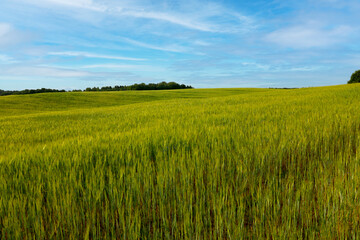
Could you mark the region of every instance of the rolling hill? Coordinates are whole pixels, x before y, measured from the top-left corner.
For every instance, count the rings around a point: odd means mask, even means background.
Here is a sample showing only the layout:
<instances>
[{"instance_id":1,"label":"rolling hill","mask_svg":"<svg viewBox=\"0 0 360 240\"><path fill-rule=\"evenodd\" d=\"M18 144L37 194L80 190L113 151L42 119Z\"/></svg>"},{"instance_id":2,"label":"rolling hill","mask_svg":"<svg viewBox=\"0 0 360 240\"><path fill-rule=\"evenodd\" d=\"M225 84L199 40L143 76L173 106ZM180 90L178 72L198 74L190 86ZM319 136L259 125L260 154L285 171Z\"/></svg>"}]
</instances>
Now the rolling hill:
<instances>
[{"instance_id":1,"label":"rolling hill","mask_svg":"<svg viewBox=\"0 0 360 240\"><path fill-rule=\"evenodd\" d=\"M54 93L0 97L0 202L0 239L34 238L43 239L207 239L270 238L282 239L297 238L342 238L358 236L360 225L359 191L360 181L360 160L359 156L360 136L360 84L286 90L274 89L200 89L153 91Z\"/></svg>"}]
</instances>

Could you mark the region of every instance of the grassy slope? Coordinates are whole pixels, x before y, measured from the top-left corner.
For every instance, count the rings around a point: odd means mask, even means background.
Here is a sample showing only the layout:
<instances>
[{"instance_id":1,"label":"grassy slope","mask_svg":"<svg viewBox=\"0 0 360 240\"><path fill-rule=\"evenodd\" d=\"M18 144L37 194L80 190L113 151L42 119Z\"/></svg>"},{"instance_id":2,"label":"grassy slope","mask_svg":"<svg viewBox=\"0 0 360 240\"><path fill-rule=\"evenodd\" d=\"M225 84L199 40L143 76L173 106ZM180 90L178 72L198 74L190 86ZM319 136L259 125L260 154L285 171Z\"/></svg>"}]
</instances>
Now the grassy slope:
<instances>
[{"instance_id":1,"label":"grassy slope","mask_svg":"<svg viewBox=\"0 0 360 240\"><path fill-rule=\"evenodd\" d=\"M227 96L252 92L258 92L269 91L266 89L209 89L205 90L189 89L185 91L183 90L148 91L135 91L113 92L82 92L54 93L50 93L27 95L17 95L2 97L0 99L0 117L5 116L20 115L32 113L39 113L49 111L56 111L82 109L101 107L117 106L154 101L175 99L202 98L206 98L220 96Z\"/></svg>"},{"instance_id":2,"label":"grassy slope","mask_svg":"<svg viewBox=\"0 0 360 240\"><path fill-rule=\"evenodd\" d=\"M360 123L360 85L356 85L290 90L218 89L147 92L75 93L60 93L1 97L0 105L0 183L0 236L12 238L35 236L39 238L116 238L133 239L190 238L195 239L252 237L305 238L354 236L360 226L359 221L358 193L360 166L358 154Z\"/></svg>"}]
</instances>

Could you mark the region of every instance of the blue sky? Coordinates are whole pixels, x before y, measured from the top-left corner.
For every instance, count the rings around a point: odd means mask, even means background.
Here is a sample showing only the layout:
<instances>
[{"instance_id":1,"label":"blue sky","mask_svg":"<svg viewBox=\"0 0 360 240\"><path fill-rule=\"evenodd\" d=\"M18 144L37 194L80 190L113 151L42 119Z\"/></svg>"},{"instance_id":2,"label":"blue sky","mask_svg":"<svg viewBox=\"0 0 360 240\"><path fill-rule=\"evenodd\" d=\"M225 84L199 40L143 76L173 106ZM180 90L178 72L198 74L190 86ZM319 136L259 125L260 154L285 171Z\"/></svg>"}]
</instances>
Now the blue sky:
<instances>
[{"instance_id":1,"label":"blue sky","mask_svg":"<svg viewBox=\"0 0 360 240\"><path fill-rule=\"evenodd\" d=\"M360 68L360 0L268 0L241 1L237 0L203 1L197 0L49 0L0 0L0 89L12 90L30 88L82 89L93 86L124 85L143 82L175 81L199 88L232 87L301 87L343 84L349 80L351 73Z\"/></svg>"}]
</instances>

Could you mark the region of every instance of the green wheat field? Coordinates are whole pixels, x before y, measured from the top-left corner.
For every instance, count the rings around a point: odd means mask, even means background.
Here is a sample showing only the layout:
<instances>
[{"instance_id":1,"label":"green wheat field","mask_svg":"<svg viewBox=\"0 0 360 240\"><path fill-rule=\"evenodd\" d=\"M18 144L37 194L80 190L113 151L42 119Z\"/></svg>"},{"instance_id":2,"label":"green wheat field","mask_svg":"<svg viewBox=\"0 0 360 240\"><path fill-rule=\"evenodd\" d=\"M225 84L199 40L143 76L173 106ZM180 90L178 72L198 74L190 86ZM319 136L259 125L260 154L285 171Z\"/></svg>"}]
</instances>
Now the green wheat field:
<instances>
[{"instance_id":1,"label":"green wheat field","mask_svg":"<svg viewBox=\"0 0 360 240\"><path fill-rule=\"evenodd\" d=\"M355 239L360 237L360 84L297 89L204 89L151 91L51 93L0 97L0 239L335 239Z\"/></svg>"}]
</instances>

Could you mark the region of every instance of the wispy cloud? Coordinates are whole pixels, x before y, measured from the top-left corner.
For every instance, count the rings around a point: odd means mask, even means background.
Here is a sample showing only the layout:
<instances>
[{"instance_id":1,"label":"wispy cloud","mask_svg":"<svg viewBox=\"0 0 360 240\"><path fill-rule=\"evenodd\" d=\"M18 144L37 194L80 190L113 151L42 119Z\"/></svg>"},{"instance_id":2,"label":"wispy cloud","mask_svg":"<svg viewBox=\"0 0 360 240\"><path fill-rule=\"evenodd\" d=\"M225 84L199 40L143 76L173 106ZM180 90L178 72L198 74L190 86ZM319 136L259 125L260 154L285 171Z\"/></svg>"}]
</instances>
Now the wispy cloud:
<instances>
[{"instance_id":1,"label":"wispy cloud","mask_svg":"<svg viewBox=\"0 0 360 240\"><path fill-rule=\"evenodd\" d=\"M90 53L86 52L77 52L69 51L66 51L62 52L51 52L47 54L49 55L73 57L77 57L94 58L107 59L118 60L137 61L143 61L147 59L141 58L135 58L119 56L106 55Z\"/></svg>"},{"instance_id":2,"label":"wispy cloud","mask_svg":"<svg viewBox=\"0 0 360 240\"><path fill-rule=\"evenodd\" d=\"M16 45L18 43L28 40L29 36L26 35L26 34L19 31L15 29L12 25L8 23L0 22L0 48L5 48L5 49L10 46Z\"/></svg>"},{"instance_id":3,"label":"wispy cloud","mask_svg":"<svg viewBox=\"0 0 360 240\"><path fill-rule=\"evenodd\" d=\"M126 69L137 68L142 66L144 65L137 65L121 64L95 64L91 65L85 65L80 67L86 69L98 68L102 68L117 69Z\"/></svg>"},{"instance_id":4,"label":"wispy cloud","mask_svg":"<svg viewBox=\"0 0 360 240\"><path fill-rule=\"evenodd\" d=\"M254 27L253 21L250 17L243 15L238 12L225 8L223 6L209 2L208 4L203 3L201 6L193 6L202 8L186 12L162 11L156 11L140 9L129 9L122 7L116 8L115 12L117 15L161 21L181 26L186 28L205 32L222 33L233 33L249 29ZM215 21L212 19L218 19Z\"/></svg>"},{"instance_id":5,"label":"wispy cloud","mask_svg":"<svg viewBox=\"0 0 360 240\"><path fill-rule=\"evenodd\" d=\"M302 25L304 26L294 26L277 30L269 34L265 38L266 40L284 47L299 48L325 47L345 41L352 31L352 28L349 26L338 26L331 29L327 29L321 28L314 26Z\"/></svg>"},{"instance_id":6,"label":"wispy cloud","mask_svg":"<svg viewBox=\"0 0 360 240\"><path fill-rule=\"evenodd\" d=\"M12 67L2 68L1 71L2 72L1 76L18 76L45 77L55 77L57 78L62 77L66 78L77 77L84 77L92 75L89 72L72 70L73 69L66 69L50 67L32 66L10 66Z\"/></svg>"},{"instance_id":7,"label":"wispy cloud","mask_svg":"<svg viewBox=\"0 0 360 240\"><path fill-rule=\"evenodd\" d=\"M127 18L144 19L153 20L175 25L194 30L206 32L220 33L233 32L250 28L253 23L251 18L240 13L222 6L213 2L202 2L194 1L190 4L189 2L183 3L193 7L186 7L186 11L176 11L165 8L159 9L160 4L157 4L157 8L153 8L154 4L147 3L147 4L138 5L129 1L104 1L82 0L34 0L26 3L35 5L42 7L49 5L55 5L53 6L82 10L88 10L106 14L108 16ZM90 22L94 20L89 17ZM17 0L21 2L25 0ZM215 21L212 19L218 19Z\"/></svg>"},{"instance_id":8,"label":"wispy cloud","mask_svg":"<svg viewBox=\"0 0 360 240\"><path fill-rule=\"evenodd\" d=\"M143 18L148 19L159 20L178 25L191 29L208 32L217 32L221 30L212 24L194 20L195 19L190 19L189 16L185 17L186 16L178 16L171 14L163 12L152 12L142 11L136 10L138 11L125 10L125 11L120 8L118 8L119 10L119 14L126 16L129 16L137 18Z\"/></svg>"},{"instance_id":9,"label":"wispy cloud","mask_svg":"<svg viewBox=\"0 0 360 240\"><path fill-rule=\"evenodd\" d=\"M4 36L8 34L8 33L12 31L12 28L10 24L6 23L0 23L0 38L4 38Z\"/></svg>"},{"instance_id":10,"label":"wispy cloud","mask_svg":"<svg viewBox=\"0 0 360 240\"><path fill-rule=\"evenodd\" d=\"M85 65L80 67L83 69L105 69L118 70L122 70L135 71L133 70L142 71L150 71L155 72L160 71L164 71L167 69L164 67L162 67L150 65L140 65L122 64L95 64L91 65Z\"/></svg>"},{"instance_id":11,"label":"wispy cloud","mask_svg":"<svg viewBox=\"0 0 360 240\"><path fill-rule=\"evenodd\" d=\"M67 7L72 8L77 8L90 10L95 11L103 12L107 10L108 8L105 6L101 4L98 4L91 0L35 0L31 1L32 4L41 5L39 6L46 4L50 4Z\"/></svg>"},{"instance_id":12,"label":"wispy cloud","mask_svg":"<svg viewBox=\"0 0 360 240\"><path fill-rule=\"evenodd\" d=\"M200 46L208 46L213 45L211 43L206 41L200 40L195 40L194 39L193 44Z\"/></svg>"},{"instance_id":13,"label":"wispy cloud","mask_svg":"<svg viewBox=\"0 0 360 240\"><path fill-rule=\"evenodd\" d=\"M122 40L133 45L145 48L163 51L172 52L180 52L178 53L185 52L189 52L190 50L189 48L182 46L174 44L170 45L160 46L154 45L147 43L135 40L129 38L121 37L123 38L119 38Z\"/></svg>"},{"instance_id":14,"label":"wispy cloud","mask_svg":"<svg viewBox=\"0 0 360 240\"><path fill-rule=\"evenodd\" d=\"M14 63L16 62L13 58L9 56L4 54L0 54L0 63L6 63L4 64Z\"/></svg>"}]
</instances>

